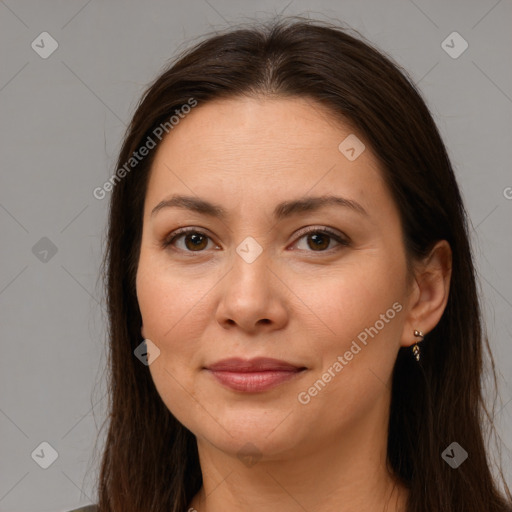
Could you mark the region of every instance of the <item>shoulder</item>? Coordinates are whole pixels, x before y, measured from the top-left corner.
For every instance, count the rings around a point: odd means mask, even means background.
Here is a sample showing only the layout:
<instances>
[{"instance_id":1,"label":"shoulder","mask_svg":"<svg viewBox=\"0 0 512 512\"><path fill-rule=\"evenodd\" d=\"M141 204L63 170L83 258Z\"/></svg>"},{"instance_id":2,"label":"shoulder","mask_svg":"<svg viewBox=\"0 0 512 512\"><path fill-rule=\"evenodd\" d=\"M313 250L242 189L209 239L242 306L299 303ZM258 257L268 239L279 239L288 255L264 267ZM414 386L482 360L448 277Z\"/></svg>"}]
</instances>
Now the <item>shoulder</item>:
<instances>
[{"instance_id":1,"label":"shoulder","mask_svg":"<svg viewBox=\"0 0 512 512\"><path fill-rule=\"evenodd\" d=\"M68 512L96 512L99 510L98 509L97 505L89 505L85 506L67 511Z\"/></svg>"}]
</instances>

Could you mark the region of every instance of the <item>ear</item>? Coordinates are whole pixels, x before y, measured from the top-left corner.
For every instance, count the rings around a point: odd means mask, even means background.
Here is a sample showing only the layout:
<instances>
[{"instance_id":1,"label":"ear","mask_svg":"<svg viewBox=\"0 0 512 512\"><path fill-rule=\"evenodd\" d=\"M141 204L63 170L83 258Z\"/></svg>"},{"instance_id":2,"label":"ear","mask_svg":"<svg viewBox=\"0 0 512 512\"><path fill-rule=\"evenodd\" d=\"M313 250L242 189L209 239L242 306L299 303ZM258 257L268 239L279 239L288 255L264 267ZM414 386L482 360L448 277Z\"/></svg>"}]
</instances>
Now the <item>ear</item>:
<instances>
[{"instance_id":1,"label":"ear","mask_svg":"<svg viewBox=\"0 0 512 512\"><path fill-rule=\"evenodd\" d=\"M145 329L143 323L141 326L141 334L143 339L146 339L145 333Z\"/></svg>"},{"instance_id":2,"label":"ear","mask_svg":"<svg viewBox=\"0 0 512 512\"><path fill-rule=\"evenodd\" d=\"M414 276L409 297L408 312L402 333L401 346L410 346L420 340L414 336L414 330L422 331L424 335L433 330L441 318L446 306L449 294L452 269L452 252L450 246L445 239L437 242L427 257L415 265Z\"/></svg>"}]
</instances>

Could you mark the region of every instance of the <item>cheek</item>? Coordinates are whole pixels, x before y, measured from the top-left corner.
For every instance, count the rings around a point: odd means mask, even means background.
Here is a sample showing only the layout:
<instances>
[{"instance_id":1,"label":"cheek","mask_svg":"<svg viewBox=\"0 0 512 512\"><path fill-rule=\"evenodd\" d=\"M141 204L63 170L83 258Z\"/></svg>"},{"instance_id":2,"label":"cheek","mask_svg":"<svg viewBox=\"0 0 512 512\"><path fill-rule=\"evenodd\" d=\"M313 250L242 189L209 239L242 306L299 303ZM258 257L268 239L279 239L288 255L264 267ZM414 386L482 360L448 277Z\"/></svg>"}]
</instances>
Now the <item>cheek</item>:
<instances>
[{"instance_id":1,"label":"cheek","mask_svg":"<svg viewBox=\"0 0 512 512\"><path fill-rule=\"evenodd\" d=\"M194 282L171 270L159 259L153 258L142 251L137 276L137 297L144 327L144 336L152 341L160 351L158 356L149 367L153 381L163 401L172 412L178 411L190 404L190 395L195 396L194 382L192 378L193 370L200 366L200 346L201 334L205 328L203 324L209 316L204 311L204 302L200 299L205 293L201 292L202 284L198 279Z\"/></svg>"},{"instance_id":2,"label":"cheek","mask_svg":"<svg viewBox=\"0 0 512 512\"><path fill-rule=\"evenodd\" d=\"M395 334L400 331L400 321L395 320L401 317L396 310L403 309L405 283L404 270L401 266L400 257L392 258L380 252L366 254L356 254L334 270L329 270L328 274L309 277L294 278L294 290L308 307L305 318L311 318L311 326L318 326L317 338L324 340L322 348L327 352L338 351L349 345L359 334L377 323L380 338L389 341L397 341ZM398 302L401 306L392 306Z\"/></svg>"},{"instance_id":3,"label":"cheek","mask_svg":"<svg viewBox=\"0 0 512 512\"><path fill-rule=\"evenodd\" d=\"M202 411L194 409L195 404L200 403L200 394L194 379L194 370L201 365L200 347L201 334L205 329L204 323L208 317L204 310L204 302L200 298L205 294L201 290L201 286L204 282L186 280L176 272L163 268L160 263L152 264L150 259L141 255L137 277L137 296L144 326L144 335L157 345L160 351L159 356L150 364L149 369L154 384L162 400L174 416L188 428L195 428L194 423L188 423L191 418L201 417Z\"/></svg>"},{"instance_id":4,"label":"cheek","mask_svg":"<svg viewBox=\"0 0 512 512\"><path fill-rule=\"evenodd\" d=\"M346 267L336 276L332 275L316 281L316 286L303 280L298 295L305 298L314 315L310 311L309 318L320 317L318 332L312 332L310 338L316 349L318 365L304 384L299 400L312 415L330 419L327 423L334 429L356 420L373 408L388 391L386 384L391 375L398 349L403 320L403 283L401 277L403 270L393 261L385 259L381 256L373 258L360 258L358 264L350 265L350 272Z\"/></svg>"},{"instance_id":5,"label":"cheek","mask_svg":"<svg viewBox=\"0 0 512 512\"><path fill-rule=\"evenodd\" d=\"M400 266L400 258L391 259L381 253L370 256L359 255L357 261L346 265L337 275L317 281L318 287L304 281L301 296L306 297L311 310L322 320L321 328L313 338L319 359L317 368L308 383L313 396L323 397L312 407L322 408L330 403L337 403L336 408L328 408L326 414L333 415L333 424L340 424L353 414L363 413L377 397L386 392L386 383L390 377L398 351L403 322L404 281L401 277L405 272Z\"/></svg>"},{"instance_id":6,"label":"cheek","mask_svg":"<svg viewBox=\"0 0 512 512\"><path fill-rule=\"evenodd\" d=\"M214 283L208 284L211 277L194 277L178 271L165 264L165 258L148 256L142 250L137 277L137 297L144 325L145 335L156 343L165 347L173 345L179 353L189 347L194 348L191 344L203 327L200 320L206 321L209 316L201 314L205 307L206 302L204 298L205 293ZM195 321L190 321L193 316Z\"/></svg>"}]
</instances>

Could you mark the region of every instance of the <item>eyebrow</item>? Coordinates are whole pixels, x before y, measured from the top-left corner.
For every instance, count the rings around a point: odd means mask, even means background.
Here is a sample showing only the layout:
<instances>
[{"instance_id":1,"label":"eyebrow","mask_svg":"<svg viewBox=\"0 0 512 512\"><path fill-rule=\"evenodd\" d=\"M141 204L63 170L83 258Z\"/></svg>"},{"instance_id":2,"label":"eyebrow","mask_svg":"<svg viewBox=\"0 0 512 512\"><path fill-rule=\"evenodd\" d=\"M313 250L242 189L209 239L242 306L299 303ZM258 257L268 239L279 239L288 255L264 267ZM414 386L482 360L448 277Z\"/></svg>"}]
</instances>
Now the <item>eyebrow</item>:
<instances>
[{"instance_id":1,"label":"eyebrow","mask_svg":"<svg viewBox=\"0 0 512 512\"><path fill-rule=\"evenodd\" d=\"M275 208L273 214L274 218L279 220L303 213L316 211L329 206L336 206L348 208L362 215L368 216L368 214L361 204L353 200L333 195L322 195L324 196L309 197L287 201L278 204ZM174 195L173 196L158 203L153 209L151 213L151 217L155 216L158 212L165 208L175 207L192 211L209 216L225 220L228 216L227 211L219 205L214 204L206 200L194 196Z\"/></svg>"}]
</instances>

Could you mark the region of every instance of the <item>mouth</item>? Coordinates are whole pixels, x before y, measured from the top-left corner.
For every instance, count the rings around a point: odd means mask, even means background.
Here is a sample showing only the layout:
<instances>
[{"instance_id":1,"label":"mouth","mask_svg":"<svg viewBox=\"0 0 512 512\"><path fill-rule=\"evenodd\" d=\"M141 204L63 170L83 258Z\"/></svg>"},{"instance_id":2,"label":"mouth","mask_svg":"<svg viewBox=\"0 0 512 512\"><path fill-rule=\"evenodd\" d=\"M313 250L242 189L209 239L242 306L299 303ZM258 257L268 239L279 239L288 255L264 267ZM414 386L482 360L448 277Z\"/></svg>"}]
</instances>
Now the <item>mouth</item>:
<instances>
[{"instance_id":1,"label":"mouth","mask_svg":"<svg viewBox=\"0 0 512 512\"><path fill-rule=\"evenodd\" d=\"M308 368L289 363L285 361L267 358L258 358L247 360L236 358L232 358L217 362L204 368L209 373L221 384L233 390L242 392L251 393L262 392L271 389L304 373Z\"/></svg>"}]
</instances>

